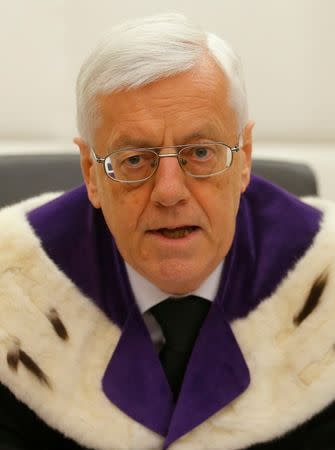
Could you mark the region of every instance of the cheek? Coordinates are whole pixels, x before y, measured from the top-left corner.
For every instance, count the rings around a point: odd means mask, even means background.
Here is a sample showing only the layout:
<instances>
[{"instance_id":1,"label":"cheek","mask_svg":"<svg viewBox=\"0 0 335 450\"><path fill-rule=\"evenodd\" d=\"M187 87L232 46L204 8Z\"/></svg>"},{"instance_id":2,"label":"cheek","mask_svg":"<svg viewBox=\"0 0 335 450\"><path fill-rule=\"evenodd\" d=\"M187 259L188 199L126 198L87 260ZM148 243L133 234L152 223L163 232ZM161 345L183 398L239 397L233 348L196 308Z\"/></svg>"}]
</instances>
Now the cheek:
<instances>
[{"instance_id":1,"label":"cheek","mask_svg":"<svg viewBox=\"0 0 335 450\"><path fill-rule=\"evenodd\" d=\"M214 188L215 187L217 201L215 203L217 207L216 213L220 215L220 216L224 215L227 219L230 217L234 219L238 211L240 196L240 187L237 178L236 174L230 173L224 174L222 179L215 180Z\"/></svg>"},{"instance_id":2,"label":"cheek","mask_svg":"<svg viewBox=\"0 0 335 450\"><path fill-rule=\"evenodd\" d=\"M130 242L130 238L135 237L141 217L146 205L146 197L145 192L142 192L140 188L135 188L118 184L111 186L107 186L101 202L101 208L107 224L111 232L118 243L126 244L126 247Z\"/></svg>"},{"instance_id":3,"label":"cheek","mask_svg":"<svg viewBox=\"0 0 335 450\"><path fill-rule=\"evenodd\" d=\"M203 197L203 204L208 218L210 222L214 240L216 241L218 247L225 253L227 252L233 238L235 228L236 216L238 211L240 198L239 184L236 182L236 178L229 176L224 176L220 179L214 180L209 193L208 190Z\"/></svg>"}]
</instances>

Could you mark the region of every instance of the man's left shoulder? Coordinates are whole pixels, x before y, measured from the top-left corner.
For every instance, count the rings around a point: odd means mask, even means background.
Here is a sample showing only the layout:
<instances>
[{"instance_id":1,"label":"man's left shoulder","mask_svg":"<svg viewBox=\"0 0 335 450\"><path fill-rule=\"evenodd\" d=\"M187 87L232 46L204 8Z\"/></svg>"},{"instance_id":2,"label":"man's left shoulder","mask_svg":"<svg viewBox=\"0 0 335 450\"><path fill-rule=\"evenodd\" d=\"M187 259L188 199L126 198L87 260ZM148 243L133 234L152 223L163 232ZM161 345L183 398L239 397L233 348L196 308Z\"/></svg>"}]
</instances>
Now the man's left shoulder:
<instances>
[{"instance_id":1,"label":"man's left shoulder","mask_svg":"<svg viewBox=\"0 0 335 450\"><path fill-rule=\"evenodd\" d=\"M265 440L280 436L297 427L328 407L335 399L335 216L335 205L331 202L314 198L307 198L302 200L322 212L320 227L310 246L303 255L289 271L273 293L245 318L233 322L233 329L247 361L251 375L251 386L237 401L235 406L239 411L239 421L245 415L243 423L255 430L260 422L266 424L260 432ZM270 422L265 416L273 418ZM253 410L253 417L248 413Z\"/></svg>"},{"instance_id":2,"label":"man's left shoulder","mask_svg":"<svg viewBox=\"0 0 335 450\"><path fill-rule=\"evenodd\" d=\"M300 436L297 442L301 443L301 426L305 430L311 418L315 417L315 432L326 427L331 410L331 423L334 422L334 408L330 405L335 403L335 207L333 203L317 199L304 199L304 201L321 212L319 228L309 246L290 268L272 293L262 301L246 316L232 322L232 328L249 368L251 381L249 387L233 402L207 420L206 427L200 426L192 434L193 443L202 438L204 429L208 437L209 430L213 427L228 448L248 448L253 443L269 442L269 449L276 439L286 439L286 435ZM295 239L295 235L288 238Z\"/></svg>"}]
</instances>

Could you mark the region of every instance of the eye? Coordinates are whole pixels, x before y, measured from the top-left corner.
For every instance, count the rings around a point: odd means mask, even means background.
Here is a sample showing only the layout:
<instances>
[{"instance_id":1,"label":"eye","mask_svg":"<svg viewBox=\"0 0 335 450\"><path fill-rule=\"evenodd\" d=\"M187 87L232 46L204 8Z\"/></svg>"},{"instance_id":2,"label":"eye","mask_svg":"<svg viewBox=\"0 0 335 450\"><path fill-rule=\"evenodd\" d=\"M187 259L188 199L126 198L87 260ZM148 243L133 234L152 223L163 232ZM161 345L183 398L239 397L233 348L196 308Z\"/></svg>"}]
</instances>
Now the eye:
<instances>
[{"instance_id":1,"label":"eye","mask_svg":"<svg viewBox=\"0 0 335 450\"><path fill-rule=\"evenodd\" d=\"M123 163L133 167L140 165L142 159L140 155L135 155L127 158L123 161Z\"/></svg>"},{"instance_id":2,"label":"eye","mask_svg":"<svg viewBox=\"0 0 335 450\"><path fill-rule=\"evenodd\" d=\"M143 154L139 152L128 151L126 152L120 152L120 153L116 155L115 161L119 167L121 167L131 169L136 169L142 167L147 161L148 157L149 156L144 153Z\"/></svg>"},{"instance_id":3,"label":"eye","mask_svg":"<svg viewBox=\"0 0 335 450\"><path fill-rule=\"evenodd\" d=\"M150 151L146 151L142 150L143 151L121 151L115 155L115 164L123 170L140 169L151 167L155 159L156 154Z\"/></svg>"},{"instance_id":4,"label":"eye","mask_svg":"<svg viewBox=\"0 0 335 450\"><path fill-rule=\"evenodd\" d=\"M193 155L198 159L205 159L209 156L209 152L210 152L208 148L204 147L198 147L193 149Z\"/></svg>"},{"instance_id":5,"label":"eye","mask_svg":"<svg viewBox=\"0 0 335 450\"><path fill-rule=\"evenodd\" d=\"M190 161L197 162L209 162L213 157L215 153L214 148L204 145L198 145L200 146L191 147L185 154Z\"/></svg>"}]
</instances>

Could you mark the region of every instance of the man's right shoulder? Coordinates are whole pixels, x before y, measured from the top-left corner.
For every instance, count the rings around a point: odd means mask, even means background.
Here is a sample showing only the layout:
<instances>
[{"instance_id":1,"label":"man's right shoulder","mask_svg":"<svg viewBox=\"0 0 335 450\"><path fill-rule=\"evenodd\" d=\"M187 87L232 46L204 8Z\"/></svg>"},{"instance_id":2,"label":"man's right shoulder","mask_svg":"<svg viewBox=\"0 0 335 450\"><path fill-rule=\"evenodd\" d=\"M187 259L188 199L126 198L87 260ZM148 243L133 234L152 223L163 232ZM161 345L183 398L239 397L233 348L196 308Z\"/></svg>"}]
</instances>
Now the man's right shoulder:
<instances>
[{"instance_id":1,"label":"man's right shoulder","mask_svg":"<svg viewBox=\"0 0 335 450\"><path fill-rule=\"evenodd\" d=\"M91 407L114 412L114 408L107 402L100 388L101 378L120 336L120 330L106 316L59 268L45 251L38 236L27 218L30 211L39 209L56 197L53 193L0 210L0 383L7 387L18 399L27 405L52 428L57 429L68 435L85 434L85 420L80 419L82 411L89 416L91 412ZM71 404L71 421L64 413L69 407L69 395L75 399ZM86 379L92 380L87 386ZM97 424L101 434L101 426Z\"/></svg>"}]
</instances>

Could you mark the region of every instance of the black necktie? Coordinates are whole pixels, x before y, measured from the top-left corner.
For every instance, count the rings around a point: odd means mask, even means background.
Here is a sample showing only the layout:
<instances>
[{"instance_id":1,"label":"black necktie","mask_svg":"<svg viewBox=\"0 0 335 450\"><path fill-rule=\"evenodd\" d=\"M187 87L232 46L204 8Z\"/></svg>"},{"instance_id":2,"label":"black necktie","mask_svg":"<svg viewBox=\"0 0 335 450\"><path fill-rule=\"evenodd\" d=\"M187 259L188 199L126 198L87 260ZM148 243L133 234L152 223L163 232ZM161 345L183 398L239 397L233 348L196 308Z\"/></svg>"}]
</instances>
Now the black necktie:
<instances>
[{"instance_id":1,"label":"black necktie","mask_svg":"<svg viewBox=\"0 0 335 450\"><path fill-rule=\"evenodd\" d=\"M202 324L209 310L210 302L202 298L194 296L188 296L181 298L169 298L150 309L152 313L161 327L166 341L160 352L160 359L173 393L175 400L178 396L179 392L187 365L193 346Z\"/></svg>"}]
</instances>

